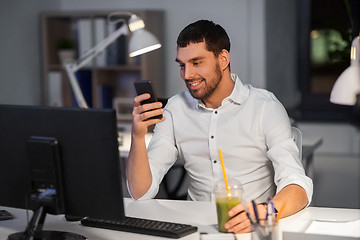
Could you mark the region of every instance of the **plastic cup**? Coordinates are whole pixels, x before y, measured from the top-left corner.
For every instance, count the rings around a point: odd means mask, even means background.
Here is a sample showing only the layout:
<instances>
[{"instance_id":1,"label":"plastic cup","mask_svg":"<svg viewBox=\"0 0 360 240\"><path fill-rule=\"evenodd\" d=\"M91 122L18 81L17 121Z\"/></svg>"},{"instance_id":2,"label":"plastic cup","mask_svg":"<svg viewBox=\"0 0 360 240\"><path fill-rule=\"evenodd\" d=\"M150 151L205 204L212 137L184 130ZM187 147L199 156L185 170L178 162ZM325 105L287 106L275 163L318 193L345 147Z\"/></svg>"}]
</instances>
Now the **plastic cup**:
<instances>
[{"instance_id":1,"label":"plastic cup","mask_svg":"<svg viewBox=\"0 0 360 240\"><path fill-rule=\"evenodd\" d=\"M274 223L273 225L263 224L258 224L254 226L254 229L252 233L252 240L278 240L279 238L279 231L278 224Z\"/></svg>"},{"instance_id":2,"label":"plastic cup","mask_svg":"<svg viewBox=\"0 0 360 240\"><path fill-rule=\"evenodd\" d=\"M215 199L217 212L218 223L218 227L219 231L224 233L228 231L224 228L224 224L231 218L228 215L229 210L235 206L241 203L243 190L241 185L240 182L234 179L230 179L228 182L229 189L229 193L226 189L224 180L221 180L217 181L214 187L214 191L213 191Z\"/></svg>"}]
</instances>

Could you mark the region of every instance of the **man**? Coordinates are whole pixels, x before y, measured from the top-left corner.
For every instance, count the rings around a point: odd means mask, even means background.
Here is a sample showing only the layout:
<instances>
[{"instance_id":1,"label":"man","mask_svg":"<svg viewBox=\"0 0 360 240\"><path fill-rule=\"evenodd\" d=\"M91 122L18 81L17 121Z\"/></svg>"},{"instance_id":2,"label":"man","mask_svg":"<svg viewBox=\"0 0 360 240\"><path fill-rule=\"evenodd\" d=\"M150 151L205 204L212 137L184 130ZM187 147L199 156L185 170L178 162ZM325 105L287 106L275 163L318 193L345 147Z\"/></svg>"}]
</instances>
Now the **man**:
<instances>
[{"instance_id":1,"label":"man","mask_svg":"<svg viewBox=\"0 0 360 240\"><path fill-rule=\"evenodd\" d=\"M176 61L179 65L181 77L189 89L169 99L165 109L158 103L139 105L150 95L144 94L134 98L132 141L127 164L127 175L129 191L135 199L153 198L158 190L160 181L179 156L183 160L190 179L188 195L191 200L211 201L214 182L223 178L217 149L221 149L228 177L235 178L242 183L244 190L243 196L247 201L255 200L259 203L265 202L271 197L276 209L281 209L285 204L284 217L296 213L310 203L312 194L312 182L305 174L299 158L299 151L291 137L291 128L289 119L285 110L279 101L268 91L254 88L249 85L243 85L239 78L230 72L230 43L228 35L222 27L208 20L201 20L186 26L179 35ZM243 206L239 204L229 211L229 216L233 218L226 223L225 227L228 231L237 233L250 231L251 227L250 222L243 210ZM145 144L145 136L148 126L157 124L147 151ZM258 204L260 218L266 215L266 205ZM162 119L148 119L158 114L164 114Z\"/></svg>"}]
</instances>

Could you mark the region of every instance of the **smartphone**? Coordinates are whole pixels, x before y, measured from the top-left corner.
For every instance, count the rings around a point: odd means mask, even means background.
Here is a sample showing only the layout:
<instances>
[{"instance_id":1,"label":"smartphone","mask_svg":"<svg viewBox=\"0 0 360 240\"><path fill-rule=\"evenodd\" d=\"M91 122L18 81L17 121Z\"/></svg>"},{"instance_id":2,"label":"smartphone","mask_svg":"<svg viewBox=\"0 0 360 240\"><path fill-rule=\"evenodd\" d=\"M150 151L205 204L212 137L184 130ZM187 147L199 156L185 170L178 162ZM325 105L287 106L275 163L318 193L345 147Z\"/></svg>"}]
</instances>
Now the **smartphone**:
<instances>
[{"instance_id":1,"label":"smartphone","mask_svg":"<svg viewBox=\"0 0 360 240\"><path fill-rule=\"evenodd\" d=\"M151 82L152 81L146 80L142 81L136 81L135 80L134 85L137 95L145 94L146 93L150 94L150 98L141 102L141 104L146 104L156 102L158 102L158 100L154 89ZM155 119L153 118L161 119L162 117L162 115L159 115L155 116L148 119Z\"/></svg>"}]
</instances>

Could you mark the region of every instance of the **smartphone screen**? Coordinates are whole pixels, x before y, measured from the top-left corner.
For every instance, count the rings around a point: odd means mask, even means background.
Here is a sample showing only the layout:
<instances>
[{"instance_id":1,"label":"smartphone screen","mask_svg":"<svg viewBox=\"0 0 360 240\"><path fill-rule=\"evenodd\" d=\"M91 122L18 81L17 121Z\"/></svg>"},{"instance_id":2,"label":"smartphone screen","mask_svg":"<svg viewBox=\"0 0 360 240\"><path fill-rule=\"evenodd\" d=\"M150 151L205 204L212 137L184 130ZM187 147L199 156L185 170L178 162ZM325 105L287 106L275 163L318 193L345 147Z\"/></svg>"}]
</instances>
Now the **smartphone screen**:
<instances>
[{"instance_id":1,"label":"smartphone screen","mask_svg":"<svg viewBox=\"0 0 360 240\"><path fill-rule=\"evenodd\" d=\"M153 88L151 81L147 80L145 81L138 81L134 82L134 86L137 93L137 95L145 94L146 93L150 94L150 98L141 102L141 104L145 104L149 103L158 102L158 100L154 89ZM161 119L162 117L162 115L159 115L149 118L150 119L156 118Z\"/></svg>"}]
</instances>

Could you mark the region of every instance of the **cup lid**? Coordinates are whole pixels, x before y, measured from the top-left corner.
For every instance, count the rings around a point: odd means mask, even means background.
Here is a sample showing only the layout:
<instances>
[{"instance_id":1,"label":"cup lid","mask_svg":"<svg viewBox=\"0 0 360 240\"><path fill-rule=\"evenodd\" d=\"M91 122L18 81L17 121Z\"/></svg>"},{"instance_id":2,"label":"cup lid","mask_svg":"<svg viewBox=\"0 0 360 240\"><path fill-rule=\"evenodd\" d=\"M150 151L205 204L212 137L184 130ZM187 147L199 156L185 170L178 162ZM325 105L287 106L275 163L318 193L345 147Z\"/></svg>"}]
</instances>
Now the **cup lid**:
<instances>
[{"instance_id":1,"label":"cup lid","mask_svg":"<svg viewBox=\"0 0 360 240\"><path fill-rule=\"evenodd\" d=\"M243 188L241 183L236 179L235 178L231 178L229 179L228 180L228 185L230 193L235 194L240 194L243 192ZM215 195L217 193L221 194L223 193L227 193L226 187L224 179L220 179L216 181L214 187L214 191Z\"/></svg>"}]
</instances>

